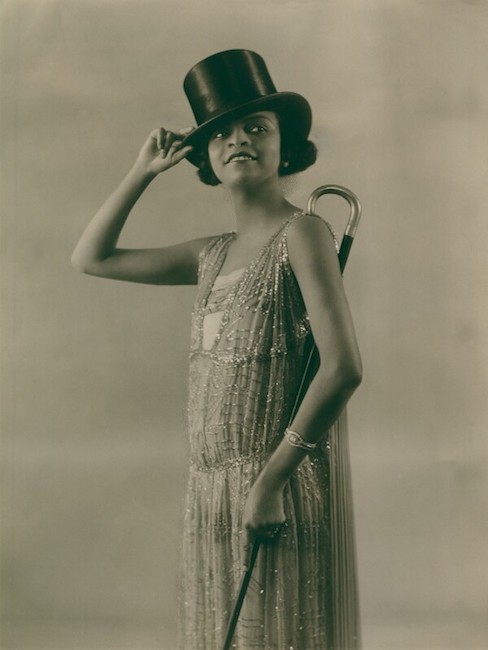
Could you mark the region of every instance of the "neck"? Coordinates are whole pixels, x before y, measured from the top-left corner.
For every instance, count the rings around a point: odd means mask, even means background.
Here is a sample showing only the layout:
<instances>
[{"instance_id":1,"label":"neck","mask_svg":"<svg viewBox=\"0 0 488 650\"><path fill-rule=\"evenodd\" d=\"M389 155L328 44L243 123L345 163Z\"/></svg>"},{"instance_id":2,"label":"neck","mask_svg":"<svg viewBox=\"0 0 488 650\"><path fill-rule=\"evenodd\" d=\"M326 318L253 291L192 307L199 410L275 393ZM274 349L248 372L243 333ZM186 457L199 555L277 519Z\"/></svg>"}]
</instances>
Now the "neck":
<instances>
[{"instance_id":1,"label":"neck","mask_svg":"<svg viewBox=\"0 0 488 650\"><path fill-rule=\"evenodd\" d=\"M248 234L256 230L266 230L273 227L297 211L297 208L287 201L276 183L272 188L268 185L261 187L243 187L231 188L231 194L236 221L237 230L238 234Z\"/></svg>"}]
</instances>

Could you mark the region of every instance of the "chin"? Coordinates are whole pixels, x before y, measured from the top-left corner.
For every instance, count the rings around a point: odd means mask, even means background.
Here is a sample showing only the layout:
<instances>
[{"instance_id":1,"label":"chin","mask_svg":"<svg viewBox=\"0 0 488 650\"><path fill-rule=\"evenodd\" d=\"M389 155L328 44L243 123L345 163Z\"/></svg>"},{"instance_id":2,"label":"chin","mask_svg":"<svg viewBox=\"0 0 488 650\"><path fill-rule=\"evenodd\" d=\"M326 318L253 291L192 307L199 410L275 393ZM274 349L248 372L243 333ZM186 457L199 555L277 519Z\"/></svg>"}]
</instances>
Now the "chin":
<instances>
[{"instance_id":1,"label":"chin","mask_svg":"<svg viewBox=\"0 0 488 650\"><path fill-rule=\"evenodd\" d=\"M225 172L218 177L222 184L230 188L251 185L260 185L264 183L277 181L275 180L279 177L277 173L263 174L262 170L240 169L233 170L225 170Z\"/></svg>"}]
</instances>

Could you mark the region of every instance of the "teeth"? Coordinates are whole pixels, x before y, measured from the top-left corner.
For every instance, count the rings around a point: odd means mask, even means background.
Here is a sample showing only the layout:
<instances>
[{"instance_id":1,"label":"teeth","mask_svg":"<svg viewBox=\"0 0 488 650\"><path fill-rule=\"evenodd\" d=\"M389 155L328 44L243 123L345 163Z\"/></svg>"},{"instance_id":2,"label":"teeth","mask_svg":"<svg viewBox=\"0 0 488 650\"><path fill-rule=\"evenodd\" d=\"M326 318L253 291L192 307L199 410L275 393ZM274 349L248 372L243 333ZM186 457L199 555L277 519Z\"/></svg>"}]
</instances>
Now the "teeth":
<instances>
[{"instance_id":1,"label":"teeth","mask_svg":"<svg viewBox=\"0 0 488 650\"><path fill-rule=\"evenodd\" d=\"M231 161L236 160L253 160L253 158L251 156L243 154L239 154L237 155L232 157L231 160Z\"/></svg>"}]
</instances>

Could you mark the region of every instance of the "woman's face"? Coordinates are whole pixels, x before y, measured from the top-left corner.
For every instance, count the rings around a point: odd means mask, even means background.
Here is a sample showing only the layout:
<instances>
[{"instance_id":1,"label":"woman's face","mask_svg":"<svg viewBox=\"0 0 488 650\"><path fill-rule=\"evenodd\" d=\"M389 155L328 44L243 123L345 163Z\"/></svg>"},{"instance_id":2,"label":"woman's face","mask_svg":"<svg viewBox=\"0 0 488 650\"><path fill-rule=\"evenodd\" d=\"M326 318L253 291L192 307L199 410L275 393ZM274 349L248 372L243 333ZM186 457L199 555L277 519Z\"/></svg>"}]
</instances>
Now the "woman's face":
<instances>
[{"instance_id":1,"label":"woman's face","mask_svg":"<svg viewBox=\"0 0 488 650\"><path fill-rule=\"evenodd\" d=\"M225 124L213 133L209 139L208 148L209 161L216 176L224 184L230 187L257 182L261 182L277 177L281 154L281 141L278 117L273 111L259 111Z\"/></svg>"}]
</instances>

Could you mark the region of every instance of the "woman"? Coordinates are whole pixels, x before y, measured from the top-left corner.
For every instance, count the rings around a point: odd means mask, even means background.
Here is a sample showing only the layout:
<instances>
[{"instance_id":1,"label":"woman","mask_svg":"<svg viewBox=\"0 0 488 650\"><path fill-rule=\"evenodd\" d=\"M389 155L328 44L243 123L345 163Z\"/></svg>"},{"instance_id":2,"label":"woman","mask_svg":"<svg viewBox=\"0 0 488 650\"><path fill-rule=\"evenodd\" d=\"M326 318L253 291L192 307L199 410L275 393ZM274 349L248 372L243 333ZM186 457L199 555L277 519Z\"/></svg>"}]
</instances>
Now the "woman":
<instances>
[{"instance_id":1,"label":"woman","mask_svg":"<svg viewBox=\"0 0 488 650\"><path fill-rule=\"evenodd\" d=\"M308 140L312 115L307 100L294 93L277 92L261 57L243 49L215 54L193 67L185 78L184 87L199 127L173 132L158 128L150 134L130 172L91 221L73 253L73 264L84 272L108 278L158 284L199 284L192 321L189 425L191 457L184 531L182 597L182 645L189 650L217 650L222 642L235 595L255 536L266 542L261 549L235 637L235 647L241 649L345 650L359 646L353 552L347 512L337 512L333 503L331 476L337 461L331 439L346 434L343 409L361 379L361 363L331 232L322 219L306 214L284 197L281 177L304 169L315 161L316 147ZM201 180L212 185L222 183L231 193L237 231L158 249L130 250L117 249L117 240L130 211L150 182L185 158L198 167ZM291 423L290 417L303 372L305 341L312 332L322 361ZM339 530L344 542L333 545Z\"/></svg>"}]
</instances>

